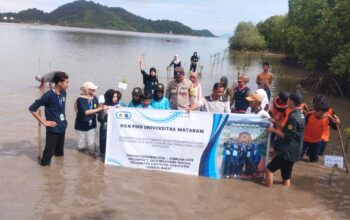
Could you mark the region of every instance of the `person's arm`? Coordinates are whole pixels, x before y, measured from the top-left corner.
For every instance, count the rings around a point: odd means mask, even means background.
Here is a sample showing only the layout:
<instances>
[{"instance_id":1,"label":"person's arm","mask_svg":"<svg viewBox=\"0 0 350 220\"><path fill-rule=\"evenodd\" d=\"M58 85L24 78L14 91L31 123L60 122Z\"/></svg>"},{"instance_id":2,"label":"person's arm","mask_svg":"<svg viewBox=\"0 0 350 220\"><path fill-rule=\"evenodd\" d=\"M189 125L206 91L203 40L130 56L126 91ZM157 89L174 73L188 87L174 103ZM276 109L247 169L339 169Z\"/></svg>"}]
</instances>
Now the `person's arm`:
<instances>
[{"instance_id":1,"label":"person's arm","mask_svg":"<svg viewBox=\"0 0 350 220\"><path fill-rule=\"evenodd\" d=\"M268 130L269 132L273 132L274 133L278 136L283 139L285 139L285 134L279 129L277 129L273 127L269 127Z\"/></svg>"},{"instance_id":2,"label":"person's arm","mask_svg":"<svg viewBox=\"0 0 350 220\"><path fill-rule=\"evenodd\" d=\"M44 106L47 101L48 97L45 95L43 95L40 99L36 100L29 108L29 110L35 119L40 123L47 127L53 127L57 125L58 124L54 121L48 121L43 118L39 115L38 110L41 106Z\"/></svg>"},{"instance_id":3,"label":"person's arm","mask_svg":"<svg viewBox=\"0 0 350 220\"><path fill-rule=\"evenodd\" d=\"M96 114L101 111L103 110L103 106L101 105L100 105L95 109L89 109L85 110L85 115L91 115ZM92 101L92 105L93 105L98 103L97 99L94 97Z\"/></svg>"}]
</instances>

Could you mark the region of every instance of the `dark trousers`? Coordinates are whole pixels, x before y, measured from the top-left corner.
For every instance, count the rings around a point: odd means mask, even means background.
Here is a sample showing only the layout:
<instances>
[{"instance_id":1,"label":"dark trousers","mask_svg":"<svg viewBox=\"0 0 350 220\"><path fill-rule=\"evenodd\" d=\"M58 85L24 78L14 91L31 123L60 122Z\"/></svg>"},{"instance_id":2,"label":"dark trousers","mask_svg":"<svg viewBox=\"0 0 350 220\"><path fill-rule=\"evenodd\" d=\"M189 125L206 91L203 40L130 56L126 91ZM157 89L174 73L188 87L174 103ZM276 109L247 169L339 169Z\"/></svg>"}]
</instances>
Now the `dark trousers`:
<instances>
[{"instance_id":1,"label":"dark trousers","mask_svg":"<svg viewBox=\"0 0 350 220\"><path fill-rule=\"evenodd\" d=\"M309 156L310 162L318 162L319 156L320 151L322 146L322 141L315 143L304 142L303 144L303 148L301 156L302 159L305 153Z\"/></svg>"},{"instance_id":2,"label":"dark trousers","mask_svg":"<svg viewBox=\"0 0 350 220\"><path fill-rule=\"evenodd\" d=\"M195 72L197 67L197 63L191 63L190 67L190 71Z\"/></svg>"},{"instance_id":3,"label":"dark trousers","mask_svg":"<svg viewBox=\"0 0 350 220\"><path fill-rule=\"evenodd\" d=\"M63 133L52 133L48 131L46 133L46 143L45 147L41 161L40 165L45 166L50 165L51 160L53 155L58 156L63 156L64 154L64 148L65 132Z\"/></svg>"},{"instance_id":4,"label":"dark trousers","mask_svg":"<svg viewBox=\"0 0 350 220\"><path fill-rule=\"evenodd\" d=\"M267 93L268 99L270 102L271 98L271 92L270 88L266 86L267 87L264 87L265 92Z\"/></svg>"}]
</instances>

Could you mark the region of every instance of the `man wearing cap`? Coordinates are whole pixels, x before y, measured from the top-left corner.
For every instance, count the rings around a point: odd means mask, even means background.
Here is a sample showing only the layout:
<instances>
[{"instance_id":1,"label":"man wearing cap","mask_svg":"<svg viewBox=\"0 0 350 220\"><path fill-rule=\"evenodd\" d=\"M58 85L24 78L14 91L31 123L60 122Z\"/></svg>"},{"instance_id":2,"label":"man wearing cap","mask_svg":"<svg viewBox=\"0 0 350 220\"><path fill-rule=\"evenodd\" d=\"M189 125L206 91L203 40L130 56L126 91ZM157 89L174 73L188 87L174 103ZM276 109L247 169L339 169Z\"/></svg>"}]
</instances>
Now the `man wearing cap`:
<instances>
[{"instance_id":1,"label":"man wearing cap","mask_svg":"<svg viewBox=\"0 0 350 220\"><path fill-rule=\"evenodd\" d=\"M102 106L99 106L98 100L96 96L96 90L98 87L93 82L87 81L82 84L80 89L81 91L80 95L75 103L76 115L75 124L75 128L77 135L78 146L78 150L82 151L87 148L90 154L95 155L96 153L96 114L102 110L103 110Z\"/></svg>"},{"instance_id":2,"label":"man wearing cap","mask_svg":"<svg viewBox=\"0 0 350 220\"><path fill-rule=\"evenodd\" d=\"M184 77L184 70L182 67L178 67L176 68L175 69L175 74L176 78L168 84L166 91L166 96L170 101L170 105L171 109L176 110L185 110L189 111L193 110L197 108L197 104L196 104L192 82Z\"/></svg>"},{"instance_id":3,"label":"man wearing cap","mask_svg":"<svg viewBox=\"0 0 350 220\"><path fill-rule=\"evenodd\" d=\"M212 93L210 96L206 96L204 100L204 104L201 108L202 111L210 112L225 113L231 113L229 100L228 98L224 96L225 88L223 84L218 82L214 84Z\"/></svg>"},{"instance_id":4,"label":"man wearing cap","mask_svg":"<svg viewBox=\"0 0 350 220\"><path fill-rule=\"evenodd\" d=\"M165 97L164 96L164 85L160 83L157 86L155 91L151 100L151 106L155 109L170 109L170 107L169 100Z\"/></svg>"},{"instance_id":5,"label":"man wearing cap","mask_svg":"<svg viewBox=\"0 0 350 220\"><path fill-rule=\"evenodd\" d=\"M139 87L135 87L132 92L132 99L129 103L128 107L142 108L142 89Z\"/></svg>"},{"instance_id":6,"label":"man wearing cap","mask_svg":"<svg viewBox=\"0 0 350 220\"><path fill-rule=\"evenodd\" d=\"M246 97L247 102L248 100L249 102L249 106L246 112L246 114L256 114L264 118L270 118L270 115L261 107L261 103L262 103L264 97L259 93L257 92L255 92Z\"/></svg>"},{"instance_id":7,"label":"man wearing cap","mask_svg":"<svg viewBox=\"0 0 350 220\"><path fill-rule=\"evenodd\" d=\"M39 88L43 88L46 82L47 83L48 81L50 89L53 89L54 85L53 80L54 74L58 71L53 71L48 73L47 73L43 75L39 75L35 76L35 79L40 82Z\"/></svg>"}]
</instances>

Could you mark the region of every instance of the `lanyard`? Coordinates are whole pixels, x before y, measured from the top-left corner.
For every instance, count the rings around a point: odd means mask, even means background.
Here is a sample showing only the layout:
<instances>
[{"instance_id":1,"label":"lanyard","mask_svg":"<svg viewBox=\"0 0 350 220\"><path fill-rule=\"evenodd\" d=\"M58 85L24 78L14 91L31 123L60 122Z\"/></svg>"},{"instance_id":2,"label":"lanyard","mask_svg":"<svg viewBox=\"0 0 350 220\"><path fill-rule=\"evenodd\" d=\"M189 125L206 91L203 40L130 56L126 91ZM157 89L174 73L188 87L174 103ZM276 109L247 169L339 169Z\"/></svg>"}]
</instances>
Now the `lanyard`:
<instances>
[{"instance_id":1,"label":"lanyard","mask_svg":"<svg viewBox=\"0 0 350 220\"><path fill-rule=\"evenodd\" d=\"M88 101L89 107L91 111L93 108L93 101Z\"/></svg>"}]
</instances>

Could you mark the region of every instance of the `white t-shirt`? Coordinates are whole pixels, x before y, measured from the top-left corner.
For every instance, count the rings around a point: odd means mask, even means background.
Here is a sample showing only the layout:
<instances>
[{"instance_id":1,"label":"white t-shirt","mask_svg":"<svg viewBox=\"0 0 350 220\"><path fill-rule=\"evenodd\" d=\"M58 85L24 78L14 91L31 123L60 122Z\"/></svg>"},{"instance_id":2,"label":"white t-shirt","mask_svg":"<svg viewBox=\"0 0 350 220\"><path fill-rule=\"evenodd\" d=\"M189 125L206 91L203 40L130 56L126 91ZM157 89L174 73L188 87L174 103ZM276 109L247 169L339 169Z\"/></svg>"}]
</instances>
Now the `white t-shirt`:
<instances>
[{"instance_id":1,"label":"white t-shirt","mask_svg":"<svg viewBox=\"0 0 350 220\"><path fill-rule=\"evenodd\" d=\"M263 109L261 110L257 113L255 113L263 118L268 118L266 119L270 118L270 116L268 112ZM246 109L246 114L256 114L251 111L251 107L248 107L247 111Z\"/></svg>"},{"instance_id":2,"label":"white t-shirt","mask_svg":"<svg viewBox=\"0 0 350 220\"><path fill-rule=\"evenodd\" d=\"M264 97L261 103L262 110L263 109L265 109L265 106L270 104L269 103L269 102L267 94L265 90L263 89L259 89L254 92L256 92L260 94Z\"/></svg>"}]
</instances>

